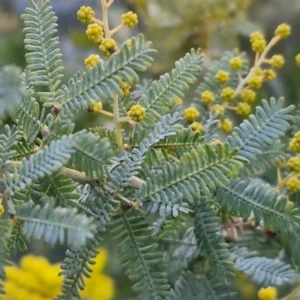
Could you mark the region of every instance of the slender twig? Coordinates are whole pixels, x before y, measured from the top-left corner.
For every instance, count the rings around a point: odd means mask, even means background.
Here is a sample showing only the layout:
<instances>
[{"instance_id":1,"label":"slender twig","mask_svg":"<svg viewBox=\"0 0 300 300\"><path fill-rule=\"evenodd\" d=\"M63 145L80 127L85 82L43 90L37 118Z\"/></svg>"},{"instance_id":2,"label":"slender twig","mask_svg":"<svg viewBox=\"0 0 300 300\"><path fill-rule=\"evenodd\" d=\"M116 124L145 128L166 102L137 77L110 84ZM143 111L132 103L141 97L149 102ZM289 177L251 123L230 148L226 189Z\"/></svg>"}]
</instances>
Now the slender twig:
<instances>
[{"instance_id":1,"label":"slender twig","mask_svg":"<svg viewBox=\"0 0 300 300\"><path fill-rule=\"evenodd\" d=\"M280 37L278 36L274 36L266 47L265 49L259 57L257 52L254 65L251 69L247 76L239 82L239 84L235 90L235 95L238 95L239 93L245 85L253 75L255 73L255 69L261 65L265 60L266 55L267 55L270 50L280 39Z\"/></svg>"},{"instance_id":2,"label":"slender twig","mask_svg":"<svg viewBox=\"0 0 300 300\"><path fill-rule=\"evenodd\" d=\"M119 25L110 31L111 36L112 36L117 32L123 28L124 26L125 25L121 24Z\"/></svg>"}]
</instances>

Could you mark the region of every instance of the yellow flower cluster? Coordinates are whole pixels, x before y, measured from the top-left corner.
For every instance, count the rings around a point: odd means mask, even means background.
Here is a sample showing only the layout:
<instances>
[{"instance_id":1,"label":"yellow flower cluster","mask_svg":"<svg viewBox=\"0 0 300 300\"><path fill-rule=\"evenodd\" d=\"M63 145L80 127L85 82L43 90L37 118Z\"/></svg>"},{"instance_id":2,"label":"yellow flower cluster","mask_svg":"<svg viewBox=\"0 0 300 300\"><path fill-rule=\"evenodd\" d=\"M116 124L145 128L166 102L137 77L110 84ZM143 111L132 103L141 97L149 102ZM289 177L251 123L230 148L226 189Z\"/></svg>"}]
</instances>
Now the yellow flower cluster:
<instances>
[{"instance_id":1,"label":"yellow flower cluster","mask_svg":"<svg viewBox=\"0 0 300 300\"><path fill-rule=\"evenodd\" d=\"M271 69L267 69L263 70L263 80L266 81L270 81L276 78L276 73Z\"/></svg>"},{"instance_id":2,"label":"yellow flower cluster","mask_svg":"<svg viewBox=\"0 0 300 300\"><path fill-rule=\"evenodd\" d=\"M288 191L294 193L299 192L300 190L300 182L298 178L292 177L293 178L289 178L286 182L286 186Z\"/></svg>"},{"instance_id":3,"label":"yellow flower cluster","mask_svg":"<svg viewBox=\"0 0 300 300\"><path fill-rule=\"evenodd\" d=\"M237 104L236 113L237 115L242 116L248 116L251 112L251 107L248 103L244 102L240 102Z\"/></svg>"},{"instance_id":4,"label":"yellow flower cluster","mask_svg":"<svg viewBox=\"0 0 300 300\"><path fill-rule=\"evenodd\" d=\"M288 24L284 23L282 24L281 24L277 27L275 31L275 35L280 37L282 39L287 38L291 33L291 28Z\"/></svg>"},{"instance_id":5,"label":"yellow flower cluster","mask_svg":"<svg viewBox=\"0 0 300 300\"><path fill-rule=\"evenodd\" d=\"M234 70L238 70L242 68L243 64L243 62L241 58L237 57L232 57L234 58L230 59L229 64L231 69Z\"/></svg>"},{"instance_id":6,"label":"yellow flower cluster","mask_svg":"<svg viewBox=\"0 0 300 300\"><path fill-rule=\"evenodd\" d=\"M288 160L287 165L291 170L291 171L295 172L300 173L300 158L298 157L293 157Z\"/></svg>"},{"instance_id":7,"label":"yellow flower cluster","mask_svg":"<svg viewBox=\"0 0 300 300\"><path fill-rule=\"evenodd\" d=\"M218 83L223 84L229 81L230 77L230 74L228 72L221 70L219 70L215 76L215 80L216 79Z\"/></svg>"},{"instance_id":8,"label":"yellow flower cluster","mask_svg":"<svg viewBox=\"0 0 300 300\"><path fill-rule=\"evenodd\" d=\"M100 42L104 35L104 33L103 28L99 25L95 23L93 24L89 24L86 31L86 34L88 38L89 39L96 42Z\"/></svg>"},{"instance_id":9,"label":"yellow flower cluster","mask_svg":"<svg viewBox=\"0 0 300 300\"><path fill-rule=\"evenodd\" d=\"M91 22L93 17L94 17L95 13L92 9L91 7L87 6L81 6L79 10L77 12L77 16L78 20L82 23L87 24Z\"/></svg>"},{"instance_id":10,"label":"yellow flower cluster","mask_svg":"<svg viewBox=\"0 0 300 300\"><path fill-rule=\"evenodd\" d=\"M110 57L114 52L118 50L118 48L114 39L102 39L101 44L100 43L99 49L105 56Z\"/></svg>"},{"instance_id":11,"label":"yellow flower cluster","mask_svg":"<svg viewBox=\"0 0 300 300\"><path fill-rule=\"evenodd\" d=\"M262 34L259 32L255 32L250 35L250 39L252 50L257 53L261 53L265 50L266 46L266 41Z\"/></svg>"},{"instance_id":12,"label":"yellow flower cluster","mask_svg":"<svg viewBox=\"0 0 300 300\"><path fill-rule=\"evenodd\" d=\"M300 153L300 131L296 132L298 133L295 133L292 139L289 143L289 148L292 152L296 153Z\"/></svg>"},{"instance_id":13,"label":"yellow flower cluster","mask_svg":"<svg viewBox=\"0 0 300 300\"><path fill-rule=\"evenodd\" d=\"M31 255L26 255L21 260L20 267L14 265L5 268L7 280L4 283L4 289L6 290L6 294L2 296L1 300L22 300L26 299L35 300L53 300L60 293L62 281L63 278L57 275L61 271L60 264L51 264L43 257ZM86 285L85 290L81 292L81 298L84 300L92 299L111 300L114 295L114 285L111 278L101 273L107 260L107 253L104 249L100 249L100 252L96 258L96 263L89 266L93 271L91 278L85 278Z\"/></svg>"},{"instance_id":14,"label":"yellow flower cluster","mask_svg":"<svg viewBox=\"0 0 300 300\"><path fill-rule=\"evenodd\" d=\"M234 95L234 90L232 88L228 87L224 88L221 92L221 97L223 101L227 102L231 102L234 98L235 94Z\"/></svg>"},{"instance_id":15,"label":"yellow flower cluster","mask_svg":"<svg viewBox=\"0 0 300 300\"><path fill-rule=\"evenodd\" d=\"M282 68L285 62L284 57L281 55L273 55L271 58L271 59L270 63L273 68Z\"/></svg>"},{"instance_id":16,"label":"yellow flower cluster","mask_svg":"<svg viewBox=\"0 0 300 300\"><path fill-rule=\"evenodd\" d=\"M121 18L122 18L122 24L130 28L131 28L135 27L138 23L138 19L137 14L136 14L131 11L130 11L125 14L123 14Z\"/></svg>"},{"instance_id":17,"label":"yellow flower cluster","mask_svg":"<svg viewBox=\"0 0 300 300\"><path fill-rule=\"evenodd\" d=\"M219 113L218 114L218 117L222 117L224 114L225 109L224 106L217 104L218 105L214 105L212 108L212 111L215 112Z\"/></svg>"},{"instance_id":18,"label":"yellow flower cluster","mask_svg":"<svg viewBox=\"0 0 300 300\"><path fill-rule=\"evenodd\" d=\"M121 78L121 82L120 86L125 96L128 95L131 87L128 83Z\"/></svg>"},{"instance_id":19,"label":"yellow flower cluster","mask_svg":"<svg viewBox=\"0 0 300 300\"><path fill-rule=\"evenodd\" d=\"M261 288L258 293L258 296L259 300L276 300L277 298L277 289L274 287L270 286L266 288Z\"/></svg>"},{"instance_id":20,"label":"yellow flower cluster","mask_svg":"<svg viewBox=\"0 0 300 300\"><path fill-rule=\"evenodd\" d=\"M207 90L205 91L201 94L201 100L203 104L205 104L209 105L213 103L215 99L214 94L210 91Z\"/></svg>"},{"instance_id":21,"label":"yellow flower cluster","mask_svg":"<svg viewBox=\"0 0 300 300\"><path fill-rule=\"evenodd\" d=\"M225 119L219 123L219 125L223 132L224 131L226 133L231 132L229 131L233 131L232 130L233 125L231 120L227 118Z\"/></svg>"},{"instance_id":22,"label":"yellow flower cluster","mask_svg":"<svg viewBox=\"0 0 300 300\"><path fill-rule=\"evenodd\" d=\"M99 55L95 55L93 54L91 55L87 58L86 58L84 62L87 69L91 68L96 65L99 60L100 60L100 56Z\"/></svg>"},{"instance_id":23,"label":"yellow flower cluster","mask_svg":"<svg viewBox=\"0 0 300 300\"><path fill-rule=\"evenodd\" d=\"M240 94L242 101L249 103L250 103L254 102L256 97L256 93L253 90L249 89L243 89L240 93Z\"/></svg>"},{"instance_id":24,"label":"yellow flower cluster","mask_svg":"<svg viewBox=\"0 0 300 300\"><path fill-rule=\"evenodd\" d=\"M98 111L102 110L103 106L102 108L102 102L96 102L95 100L91 99L92 103L92 105L87 108L87 112L91 113L100 112Z\"/></svg>"},{"instance_id":25,"label":"yellow flower cluster","mask_svg":"<svg viewBox=\"0 0 300 300\"><path fill-rule=\"evenodd\" d=\"M200 114L197 109L193 107L188 107L190 108L185 109L184 113L184 117L186 121L190 122L194 122L199 116Z\"/></svg>"},{"instance_id":26,"label":"yellow flower cluster","mask_svg":"<svg viewBox=\"0 0 300 300\"><path fill-rule=\"evenodd\" d=\"M274 55L270 58L266 58L268 49L281 38L287 37L290 33L290 27L286 24L280 24L275 31L276 36L271 40L267 48L267 43L262 33L257 31L252 33L250 36L250 41L253 50L256 54L255 62L248 75L243 78L241 74L238 74L239 82L238 87L228 84L235 71L240 70L243 66L243 61L242 57L236 56L232 57L229 61L229 68L224 68L216 72L215 79L219 84L223 85L220 94L214 93L214 91L208 90L203 91L200 96L201 104L208 105L211 112L218 112L218 118L224 116L225 110L234 110L238 116L247 117L251 112L251 105L256 99L256 90L260 89L263 83L276 79L276 74L274 70L284 67L285 61L283 56L278 54ZM218 123L223 131L228 132L232 130L232 123L228 118ZM185 112L185 119L190 122L192 122L196 120L198 116L193 108L191 111L187 110ZM300 67L300 52L296 58L296 62ZM290 144L294 150L297 146L293 140ZM261 64L269 64L269 68L262 68ZM299 140L299 148L298 153L300 153L300 137ZM218 101L223 100L223 104ZM212 106L211 104L216 104Z\"/></svg>"},{"instance_id":27,"label":"yellow flower cluster","mask_svg":"<svg viewBox=\"0 0 300 300\"><path fill-rule=\"evenodd\" d=\"M203 128L202 124L201 124L198 122L194 122L189 126L193 131L202 133L203 132Z\"/></svg>"},{"instance_id":28,"label":"yellow flower cluster","mask_svg":"<svg viewBox=\"0 0 300 300\"><path fill-rule=\"evenodd\" d=\"M255 89L259 89L262 85L263 79L262 77L258 75L255 75L251 77L248 82L249 87Z\"/></svg>"},{"instance_id":29,"label":"yellow flower cluster","mask_svg":"<svg viewBox=\"0 0 300 300\"><path fill-rule=\"evenodd\" d=\"M128 112L128 115L133 121L138 122L142 121L145 118L146 114L145 108L140 105L133 105Z\"/></svg>"}]
</instances>

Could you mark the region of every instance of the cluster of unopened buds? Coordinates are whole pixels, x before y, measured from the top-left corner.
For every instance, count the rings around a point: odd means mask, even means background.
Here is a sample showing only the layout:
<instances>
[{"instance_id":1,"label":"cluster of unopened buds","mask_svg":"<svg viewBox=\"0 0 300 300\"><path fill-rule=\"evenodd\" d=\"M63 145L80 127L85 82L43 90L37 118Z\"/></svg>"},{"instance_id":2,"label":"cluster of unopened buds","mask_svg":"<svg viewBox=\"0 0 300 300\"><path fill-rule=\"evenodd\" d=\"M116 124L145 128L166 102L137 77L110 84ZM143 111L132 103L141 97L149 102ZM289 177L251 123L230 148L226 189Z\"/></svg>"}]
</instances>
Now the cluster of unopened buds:
<instances>
[{"instance_id":1,"label":"cluster of unopened buds","mask_svg":"<svg viewBox=\"0 0 300 300\"><path fill-rule=\"evenodd\" d=\"M280 162L277 167L278 180L277 189L281 189L281 188L285 187L289 193L296 193L300 191L300 179L299 181L300 175L300 131L299 131L294 134L294 135L292 139L290 140L289 145L289 149L293 154L294 155L290 157L286 163L284 162ZM286 177L282 179L281 176L281 168L288 168L290 172Z\"/></svg>"},{"instance_id":2,"label":"cluster of unopened buds","mask_svg":"<svg viewBox=\"0 0 300 300\"><path fill-rule=\"evenodd\" d=\"M278 26L275 31L272 39L268 44L261 32L255 32L250 35L250 41L252 49L255 53L255 59L253 67L249 71L247 75L243 77L241 72L245 63L242 57L238 55L233 57L229 60L229 64L226 68L216 71L214 79L220 88L216 91L207 89L202 92L199 99L203 106L213 113L217 113L217 117L221 119L219 123L220 128L223 132L227 133L231 131L233 127L232 121L224 115L226 110L234 111L240 117L247 117L251 112L252 104L256 99L256 91L261 88L263 83L275 79L276 75L275 70L283 67L285 63L283 55L276 54L267 59L267 55L270 49L279 41L288 37L291 33L291 29L289 25L284 23ZM184 112L184 117L187 122L194 122L199 121L200 113L196 107L189 107ZM233 86L231 79L232 75L236 78L236 73L239 81L237 86ZM300 54L298 54L295 59L298 66L300 66Z\"/></svg>"},{"instance_id":3,"label":"cluster of unopened buds","mask_svg":"<svg viewBox=\"0 0 300 300\"><path fill-rule=\"evenodd\" d=\"M87 28L85 32L88 39L100 44L99 45L100 54L109 57L119 49L116 42L112 37L113 35L124 27L133 28L138 24L138 18L136 14L130 11L121 16L121 24L112 30L109 29L108 18L108 9L114 1L112 0L107 1L101 1L102 7L102 20L95 18L95 12L90 6L82 6L77 12L77 17L80 22L87 25ZM145 109L139 105L135 105L128 111L127 116L128 117L123 119L130 122L139 122L145 118ZM113 118L113 114L102 109L102 103L91 99L91 102L86 109L87 112L92 113L101 113ZM96 54L92 54L86 58L84 62L87 69L93 68L101 59L100 55ZM120 78L120 87L125 97L128 94L131 87L129 83ZM126 42L130 47L130 40Z\"/></svg>"},{"instance_id":4,"label":"cluster of unopened buds","mask_svg":"<svg viewBox=\"0 0 300 300\"><path fill-rule=\"evenodd\" d=\"M121 24L115 28L111 30L109 29L109 25L107 21L107 11L113 1L109 1L109 2L102 6L103 12L103 21L95 17L95 12L91 7L87 6L82 6L77 12L77 17L80 22L84 24L88 24L86 31L86 34L89 39L99 44L99 50L104 56L109 57L118 50L116 42L112 37L118 31L125 26L129 28L132 28L138 24L138 18L136 14L131 11L126 13L121 16ZM100 56L93 54L85 60L85 64L87 68L91 68L100 60Z\"/></svg>"}]
</instances>

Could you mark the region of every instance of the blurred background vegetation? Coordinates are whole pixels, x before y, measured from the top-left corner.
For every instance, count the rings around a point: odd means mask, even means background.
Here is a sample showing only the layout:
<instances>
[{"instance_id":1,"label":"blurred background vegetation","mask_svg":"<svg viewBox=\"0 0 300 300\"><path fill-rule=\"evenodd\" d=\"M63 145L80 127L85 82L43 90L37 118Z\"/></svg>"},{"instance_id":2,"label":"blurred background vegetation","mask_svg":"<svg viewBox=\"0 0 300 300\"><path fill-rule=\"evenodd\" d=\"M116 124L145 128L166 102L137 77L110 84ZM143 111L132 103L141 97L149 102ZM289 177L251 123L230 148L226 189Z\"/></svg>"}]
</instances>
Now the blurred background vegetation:
<instances>
[{"instance_id":1,"label":"blurred background vegetation","mask_svg":"<svg viewBox=\"0 0 300 300\"><path fill-rule=\"evenodd\" d=\"M158 51L154 65L146 76L155 78L173 68L174 62L184 55L191 48L202 48L205 58L203 68L205 72L214 60L222 56L224 51L239 48L249 54L251 62L254 58L249 41L249 34L256 30L262 31L268 40L273 36L274 30L279 23L286 22L292 26L292 36L280 43L272 50L272 54L279 53L284 55L286 62L285 66L277 74L277 78L269 83L265 84L257 99L284 96L287 104L299 103L300 93L300 69L296 67L294 60L295 55L300 52L300 0L144 0L116 0L110 11L111 29L121 22L121 15L129 10L136 12L139 17L139 25L132 30L124 29L116 34L116 38L119 45L131 36L142 31ZM97 17L101 18L100 0L74 0L70 1L50 0L52 5L59 19L58 33L60 37L60 46L64 57L66 78L70 77L75 71L84 70L84 59L91 53L98 54L97 46L88 41L85 35L85 26L77 21L76 13L81 5L91 5L96 12ZM27 0L1 0L0 9L0 67L9 64L15 64L23 69L25 65L21 16L27 4ZM122 272L116 253L116 246L112 240L106 240L106 246L110 254L106 272L113 277L118 287L114 300L124 300L133 297L130 290L130 284ZM55 252L37 241L30 245L29 251L38 254L48 256L53 263L63 259L64 247L57 247ZM237 285L242 295L241 299L256 299L257 287L249 283L244 276L237 276ZM98 118L82 113L75 121L78 128L94 126L104 122ZM191 100L188 96L185 105Z\"/></svg>"}]
</instances>

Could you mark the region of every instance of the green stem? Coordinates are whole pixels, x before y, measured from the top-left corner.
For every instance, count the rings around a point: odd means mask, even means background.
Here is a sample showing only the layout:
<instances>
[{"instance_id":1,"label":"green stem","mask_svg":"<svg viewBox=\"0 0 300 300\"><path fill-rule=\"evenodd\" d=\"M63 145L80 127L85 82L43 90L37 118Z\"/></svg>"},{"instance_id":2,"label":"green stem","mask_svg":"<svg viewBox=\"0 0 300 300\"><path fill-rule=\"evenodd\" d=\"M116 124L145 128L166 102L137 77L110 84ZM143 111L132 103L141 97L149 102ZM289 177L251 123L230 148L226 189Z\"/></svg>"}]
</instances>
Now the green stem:
<instances>
[{"instance_id":1,"label":"green stem","mask_svg":"<svg viewBox=\"0 0 300 300\"><path fill-rule=\"evenodd\" d=\"M259 58L260 59L256 59L254 65L251 69L247 76L242 80L240 82L235 91L235 95L238 95L241 90L245 85L248 81L253 75L255 71L255 68L260 66L265 60L266 55L267 55L270 50L280 39L278 36L274 36L266 47L265 49Z\"/></svg>"},{"instance_id":2,"label":"green stem","mask_svg":"<svg viewBox=\"0 0 300 300\"><path fill-rule=\"evenodd\" d=\"M112 3L106 3L106 0L101 0L102 12L103 21L103 25L105 37L106 39L110 39L111 38L110 29L109 31L108 16L108 9L111 4Z\"/></svg>"},{"instance_id":3,"label":"green stem","mask_svg":"<svg viewBox=\"0 0 300 300\"><path fill-rule=\"evenodd\" d=\"M124 150L124 146L123 141L121 129L121 123L119 117L118 96L114 96L113 101L113 107L114 123L116 132L117 142L118 148Z\"/></svg>"}]
</instances>

